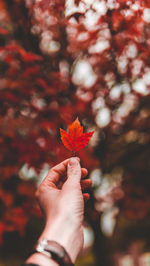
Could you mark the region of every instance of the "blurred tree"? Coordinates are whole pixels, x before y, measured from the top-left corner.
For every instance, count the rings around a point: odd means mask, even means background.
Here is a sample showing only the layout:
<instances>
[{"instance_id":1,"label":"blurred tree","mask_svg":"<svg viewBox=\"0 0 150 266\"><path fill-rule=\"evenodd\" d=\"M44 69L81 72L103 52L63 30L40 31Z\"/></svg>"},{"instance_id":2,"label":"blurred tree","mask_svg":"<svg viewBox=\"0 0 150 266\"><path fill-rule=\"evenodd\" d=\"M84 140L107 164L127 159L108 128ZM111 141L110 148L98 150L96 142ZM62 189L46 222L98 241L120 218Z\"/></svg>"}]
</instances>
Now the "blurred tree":
<instances>
[{"instance_id":1,"label":"blurred tree","mask_svg":"<svg viewBox=\"0 0 150 266\"><path fill-rule=\"evenodd\" d=\"M145 244L145 248L149 247L149 236L147 231L149 227L150 193L149 179L150 165L150 131L149 119L150 113L150 60L150 2L145 0L128 1L122 0L82 0L78 1L46 0L36 1L28 0L24 1L18 0L0 0L0 7L0 144L1 148L0 161L0 171L1 175L0 192L1 197L0 206L0 241L4 248L10 241L9 234L19 233L22 238L27 238L26 232L31 221L36 224L35 217L40 217L40 212L34 200L34 194L36 187L42 176L41 172L71 155L59 141L59 128L67 126L78 116L87 130L96 130L89 146L79 153L83 165L89 169L89 174L93 180L94 186L90 201L87 205L86 220L92 227L95 235L94 250L97 265L112 265L111 259L108 255L111 250L128 248L129 243L140 238ZM117 219L114 234L108 238L103 235L108 231L104 227L104 220L109 210ZM133 225L141 230L131 230ZM114 208L115 204L120 209ZM130 238L125 237L126 233Z\"/></svg>"}]
</instances>

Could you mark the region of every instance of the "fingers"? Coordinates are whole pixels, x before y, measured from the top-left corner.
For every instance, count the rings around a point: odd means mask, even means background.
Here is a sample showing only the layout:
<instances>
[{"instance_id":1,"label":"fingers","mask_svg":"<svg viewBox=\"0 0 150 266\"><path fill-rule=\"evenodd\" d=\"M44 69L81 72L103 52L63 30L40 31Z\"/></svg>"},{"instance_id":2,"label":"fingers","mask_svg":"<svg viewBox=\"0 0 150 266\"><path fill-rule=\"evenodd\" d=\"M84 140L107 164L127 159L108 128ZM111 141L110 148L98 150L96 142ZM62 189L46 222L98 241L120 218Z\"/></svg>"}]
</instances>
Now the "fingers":
<instances>
[{"instance_id":1,"label":"fingers","mask_svg":"<svg viewBox=\"0 0 150 266\"><path fill-rule=\"evenodd\" d=\"M89 193L83 193L84 202L87 202L88 201L90 197Z\"/></svg>"},{"instance_id":2,"label":"fingers","mask_svg":"<svg viewBox=\"0 0 150 266\"><path fill-rule=\"evenodd\" d=\"M87 176L88 172L89 171L85 168L81 168L81 178L83 178Z\"/></svg>"},{"instance_id":3,"label":"fingers","mask_svg":"<svg viewBox=\"0 0 150 266\"><path fill-rule=\"evenodd\" d=\"M71 159L70 158L65 160L64 161L59 164L58 164L51 169L50 171L52 171L56 174L60 176L59 177L65 173L67 168L67 166L69 162ZM74 157L79 163L80 159L81 158L76 157Z\"/></svg>"},{"instance_id":4,"label":"fingers","mask_svg":"<svg viewBox=\"0 0 150 266\"><path fill-rule=\"evenodd\" d=\"M62 174L61 177L57 182L56 184L55 182L55 188L59 189L63 189L62 188L63 185L67 179L67 177L66 172L63 176ZM88 172L87 169L83 168L81 168L81 178L82 178L86 177Z\"/></svg>"},{"instance_id":5,"label":"fingers","mask_svg":"<svg viewBox=\"0 0 150 266\"><path fill-rule=\"evenodd\" d=\"M81 167L79 161L76 157L72 157L69 161L67 167L67 174L68 180L67 178L67 183L74 184L79 184L81 179Z\"/></svg>"},{"instance_id":6,"label":"fingers","mask_svg":"<svg viewBox=\"0 0 150 266\"><path fill-rule=\"evenodd\" d=\"M59 164L58 164L52 168L51 168L46 177L44 180L44 182L48 182L48 184L53 184L57 186L58 183L61 178L61 182L63 180L66 175L67 166L70 160L70 158L69 158L65 160ZM80 161L80 158L76 157L75 157L77 161Z\"/></svg>"},{"instance_id":7,"label":"fingers","mask_svg":"<svg viewBox=\"0 0 150 266\"><path fill-rule=\"evenodd\" d=\"M90 188L92 184L92 180L88 179L84 180L81 180L80 184L81 182L81 189L84 190L89 189ZM89 199L90 197L89 193L83 193L84 202L86 203Z\"/></svg>"},{"instance_id":8,"label":"fingers","mask_svg":"<svg viewBox=\"0 0 150 266\"><path fill-rule=\"evenodd\" d=\"M92 183L93 182L89 179L84 179L86 180L81 180L80 184L81 182L81 189L84 190L85 190L91 187Z\"/></svg>"},{"instance_id":9,"label":"fingers","mask_svg":"<svg viewBox=\"0 0 150 266\"><path fill-rule=\"evenodd\" d=\"M63 185L67 178L67 166L69 162L72 158L68 158L59 164L50 169L50 170L47 175L43 182L48 184L50 186L48 187L54 188L61 189ZM81 175L79 174L77 178L77 180L79 180L85 178L87 176L88 172L86 168L81 168L79 163L80 171L81 171ZM73 161L75 159L78 163L80 160L80 158L76 157L73 157ZM86 185L87 180L85 183L83 181L83 186L86 186L88 189L88 185ZM71 170L71 172L72 174L72 171L76 171L75 168L72 166L74 169L75 170ZM85 187L84 189L86 189Z\"/></svg>"}]
</instances>

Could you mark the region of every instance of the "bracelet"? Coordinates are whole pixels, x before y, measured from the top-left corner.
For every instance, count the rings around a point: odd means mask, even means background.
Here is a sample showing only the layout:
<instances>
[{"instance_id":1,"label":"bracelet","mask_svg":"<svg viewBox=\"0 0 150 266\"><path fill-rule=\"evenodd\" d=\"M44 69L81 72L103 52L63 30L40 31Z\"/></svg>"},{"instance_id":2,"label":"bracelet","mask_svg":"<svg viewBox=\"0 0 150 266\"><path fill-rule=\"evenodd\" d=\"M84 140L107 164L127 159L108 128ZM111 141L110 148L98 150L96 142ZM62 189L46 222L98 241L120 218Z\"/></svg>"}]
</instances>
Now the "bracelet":
<instances>
[{"instance_id":1,"label":"bracelet","mask_svg":"<svg viewBox=\"0 0 150 266\"><path fill-rule=\"evenodd\" d=\"M74 264L72 263L70 258L64 247L63 247L58 243L54 241L51 241L45 238L46 239L41 240L37 245L33 251L32 254L36 252L40 253L55 261L61 266L73 266Z\"/></svg>"}]
</instances>

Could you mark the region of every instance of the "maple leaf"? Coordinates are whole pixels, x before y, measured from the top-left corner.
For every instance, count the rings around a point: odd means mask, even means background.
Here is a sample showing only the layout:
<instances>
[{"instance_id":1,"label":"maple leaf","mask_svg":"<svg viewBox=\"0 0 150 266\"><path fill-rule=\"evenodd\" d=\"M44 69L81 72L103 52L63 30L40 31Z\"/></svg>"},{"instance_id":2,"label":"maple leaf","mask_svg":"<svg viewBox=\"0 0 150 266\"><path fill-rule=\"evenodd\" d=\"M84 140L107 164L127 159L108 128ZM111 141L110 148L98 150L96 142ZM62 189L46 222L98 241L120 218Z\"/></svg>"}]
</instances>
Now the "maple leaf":
<instances>
[{"instance_id":1,"label":"maple leaf","mask_svg":"<svg viewBox=\"0 0 150 266\"><path fill-rule=\"evenodd\" d=\"M76 119L72 124L68 126L68 132L60 128L61 139L65 147L74 153L80 150L85 147L88 143L94 132L94 131L89 132L87 133L83 133L83 128L80 123L77 117Z\"/></svg>"}]
</instances>

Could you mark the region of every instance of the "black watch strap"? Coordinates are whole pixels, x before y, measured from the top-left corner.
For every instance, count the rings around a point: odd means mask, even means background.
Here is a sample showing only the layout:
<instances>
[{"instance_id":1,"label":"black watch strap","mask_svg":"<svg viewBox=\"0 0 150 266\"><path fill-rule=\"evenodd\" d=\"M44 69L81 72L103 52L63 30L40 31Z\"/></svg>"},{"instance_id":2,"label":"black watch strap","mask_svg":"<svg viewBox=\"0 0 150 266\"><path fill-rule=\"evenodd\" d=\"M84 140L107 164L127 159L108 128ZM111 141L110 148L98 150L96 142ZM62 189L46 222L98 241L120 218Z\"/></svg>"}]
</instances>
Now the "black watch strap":
<instances>
[{"instance_id":1,"label":"black watch strap","mask_svg":"<svg viewBox=\"0 0 150 266\"><path fill-rule=\"evenodd\" d=\"M58 243L54 241L51 241L47 239L42 239L39 244L38 243L35 249L32 253L38 252L43 254L55 261L61 266L73 266L74 264L72 263L70 258L68 254L64 248Z\"/></svg>"}]
</instances>

